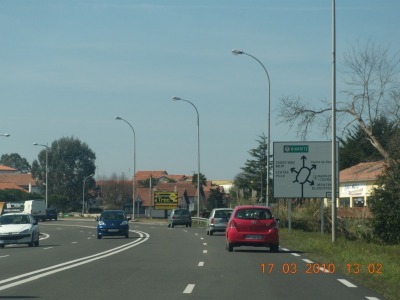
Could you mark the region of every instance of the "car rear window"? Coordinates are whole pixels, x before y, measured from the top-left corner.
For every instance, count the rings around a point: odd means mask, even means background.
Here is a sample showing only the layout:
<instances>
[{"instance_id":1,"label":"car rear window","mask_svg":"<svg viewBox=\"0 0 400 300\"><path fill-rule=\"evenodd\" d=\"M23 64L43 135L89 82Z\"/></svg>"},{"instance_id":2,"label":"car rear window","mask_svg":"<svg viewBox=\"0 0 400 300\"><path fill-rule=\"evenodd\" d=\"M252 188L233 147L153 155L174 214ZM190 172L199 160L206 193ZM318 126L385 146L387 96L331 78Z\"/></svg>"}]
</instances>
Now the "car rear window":
<instances>
[{"instance_id":1,"label":"car rear window","mask_svg":"<svg viewBox=\"0 0 400 300\"><path fill-rule=\"evenodd\" d=\"M215 213L214 217L217 218L225 218L229 219L231 215L232 211L230 210L223 210L225 211L220 210L219 211L215 211Z\"/></svg>"},{"instance_id":2,"label":"car rear window","mask_svg":"<svg viewBox=\"0 0 400 300\"><path fill-rule=\"evenodd\" d=\"M236 211L235 218L242 219L268 219L272 218L272 216L269 210L265 209L256 209L252 208L250 209L240 209Z\"/></svg>"}]
</instances>

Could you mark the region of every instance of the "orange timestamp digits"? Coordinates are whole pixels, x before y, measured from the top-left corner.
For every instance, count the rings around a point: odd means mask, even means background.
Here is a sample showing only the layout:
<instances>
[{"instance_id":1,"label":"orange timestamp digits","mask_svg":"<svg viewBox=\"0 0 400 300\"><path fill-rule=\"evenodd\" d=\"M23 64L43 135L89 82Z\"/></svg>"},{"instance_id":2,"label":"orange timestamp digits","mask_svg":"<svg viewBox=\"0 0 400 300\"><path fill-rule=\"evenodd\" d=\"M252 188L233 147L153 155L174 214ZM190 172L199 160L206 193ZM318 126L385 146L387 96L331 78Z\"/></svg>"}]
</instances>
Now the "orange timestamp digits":
<instances>
[{"instance_id":1,"label":"orange timestamp digits","mask_svg":"<svg viewBox=\"0 0 400 300\"><path fill-rule=\"evenodd\" d=\"M321 273L324 274L332 274L336 272L336 265L333 263L325 264L327 263L318 264L320 263L306 263L306 267L305 270L299 270L296 263L284 263L278 266L275 265L275 263L260 264L262 274L263 273L272 273L274 272L291 275L299 273L310 274L308 275ZM345 265L345 270L349 274L358 274L362 271L366 271L370 274L382 274L382 268L383 268L381 263L371 263L364 267L357 263L350 263Z\"/></svg>"}]
</instances>

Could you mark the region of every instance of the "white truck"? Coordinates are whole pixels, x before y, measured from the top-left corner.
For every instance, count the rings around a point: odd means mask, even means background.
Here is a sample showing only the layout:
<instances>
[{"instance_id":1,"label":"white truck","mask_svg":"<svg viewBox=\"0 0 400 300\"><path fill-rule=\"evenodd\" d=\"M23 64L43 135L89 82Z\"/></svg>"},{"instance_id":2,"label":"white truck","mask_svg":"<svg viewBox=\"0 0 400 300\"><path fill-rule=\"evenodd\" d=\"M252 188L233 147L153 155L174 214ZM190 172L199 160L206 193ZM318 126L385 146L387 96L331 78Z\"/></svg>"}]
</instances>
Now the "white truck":
<instances>
[{"instance_id":1,"label":"white truck","mask_svg":"<svg viewBox=\"0 0 400 300\"><path fill-rule=\"evenodd\" d=\"M45 221L46 219L46 204L44 200L26 200L24 203L24 212L27 213L31 214L36 220L40 220Z\"/></svg>"}]
</instances>

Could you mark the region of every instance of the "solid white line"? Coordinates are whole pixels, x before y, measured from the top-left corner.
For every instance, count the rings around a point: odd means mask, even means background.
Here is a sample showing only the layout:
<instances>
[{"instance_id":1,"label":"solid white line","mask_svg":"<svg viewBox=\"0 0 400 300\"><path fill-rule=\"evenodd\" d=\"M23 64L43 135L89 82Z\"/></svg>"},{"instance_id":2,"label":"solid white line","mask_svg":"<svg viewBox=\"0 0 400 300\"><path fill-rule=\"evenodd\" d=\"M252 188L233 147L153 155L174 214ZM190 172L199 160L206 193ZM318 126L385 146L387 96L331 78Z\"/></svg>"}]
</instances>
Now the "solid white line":
<instances>
[{"instance_id":1,"label":"solid white line","mask_svg":"<svg viewBox=\"0 0 400 300\"><path fill-rule=\"evenodd\" d=\"M141 244L147 241L150 237L150 235L144 232L138 231L133 231L139 234L140 238L132 242L109 250L85 257L77 259L63 263L34 271L20 275L6 279L0 281L0 285L12 281L16 281L5 285L0 286L0 290L4 290L16 286L56 273L69 269L92 262L93 261L107 257L118 253ZM31 276L35 274L39 275Z\"/></svg>"},{"instance_id":2,"label":"solid white line","mask_svg":"<svg viewBox=\"0 0 400 300\"><path fill-rule=\"evenodd\" d=\"M348 287L356 288L357 286L348 281L344 279L337 279L337 280Z\"/></svg>"},{"instance_id":3,"label":"solid white line","mask_svg":"<svg viewBox=\"0 0 400 300\"><path fill-rule=\"evenodd\" d=\"M310 263L310 264L314 262L308 259L303 259L303 261L307 262L305 263Z\"/></svg>"},{"instance_id":4,"label":"solid white line","mask_svg":"<svg viewBox=\"0 0 400 300\"><path fill-rule=\"evenodd\" d=\"M200 266L204 266L204 262L199 262L198 264L199 268Z\"/></svg>"},{"instance_id":5,"label":"solid white line","mask_svg":"<svg viewBox=\"0 0 400 300\"><path fill-rule=\"evenodd\" d=\"M195 286L195 284L188 284L184 291L182 292L188 294L192 293L193 290Z\"/></svg>"},{"instance_id":6,"label":"solid white line","mask_svg":"<svg viewBox=\"0 0 400 300\"><path fill-rule=\"evenodd\" d=\"M207 253L209 251L207 250L203 250L203 253Z\"/></svg>"}]
</instances>

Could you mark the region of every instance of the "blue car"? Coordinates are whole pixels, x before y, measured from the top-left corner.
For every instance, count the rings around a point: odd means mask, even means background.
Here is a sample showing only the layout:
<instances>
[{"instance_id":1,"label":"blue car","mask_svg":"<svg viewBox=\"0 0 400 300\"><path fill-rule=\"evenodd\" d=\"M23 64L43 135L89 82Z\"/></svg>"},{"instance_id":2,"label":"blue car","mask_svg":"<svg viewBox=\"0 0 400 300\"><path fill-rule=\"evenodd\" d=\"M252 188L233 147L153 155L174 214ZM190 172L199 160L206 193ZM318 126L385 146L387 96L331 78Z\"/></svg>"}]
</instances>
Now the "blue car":
<instances>
[{"instance_id":1,"label":"blue car","mask_svg":"<svg viewBox=\"0 0 400 300\"><path fill-rule=\"evenodd\" d=\"M100 239L104 236L123 236L128 239L129 235L129 221L131 218L126 217L124 210L105 210L101 213L100 217L96 218L96 221L98 221L97 228L97 238Z\"/></svg>"}]
</instances>

